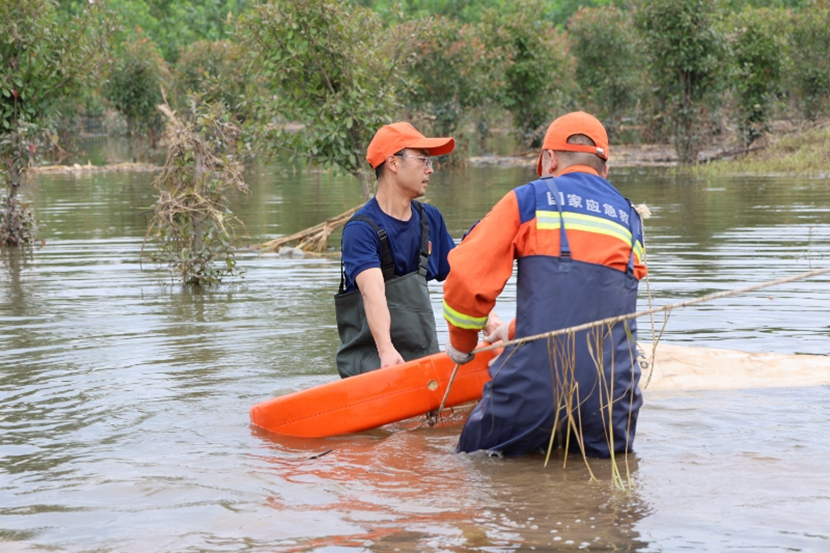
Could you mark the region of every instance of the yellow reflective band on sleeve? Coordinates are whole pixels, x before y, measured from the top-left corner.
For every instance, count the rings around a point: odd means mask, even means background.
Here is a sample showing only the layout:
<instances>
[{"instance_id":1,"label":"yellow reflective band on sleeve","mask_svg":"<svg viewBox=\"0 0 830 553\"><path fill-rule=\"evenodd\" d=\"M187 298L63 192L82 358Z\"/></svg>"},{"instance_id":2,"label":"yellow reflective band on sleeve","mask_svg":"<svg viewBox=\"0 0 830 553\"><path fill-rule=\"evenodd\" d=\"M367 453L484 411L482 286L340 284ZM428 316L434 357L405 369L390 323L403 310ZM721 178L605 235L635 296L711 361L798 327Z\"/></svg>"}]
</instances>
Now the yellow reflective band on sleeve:
<instances>
[{"instance_id":1,"label":"yellow reflective band on sleeve","mask_svg":"<svg viewBox=\"0 0 830 553\"><path fill-rule=\"evenodd\" d=\"M630 231L625 226L607 219L583 214L565 212L563 216L565 221L566 229L597 233L616 238L630 246L632 236ZM560 226L560 215L558 211L548 211L536 210L537 229L550 230L558 230ZM641 242L637 241L634 246L634 252L638 262L642 262L643 248Z\"/></svg>"},{"instance_id":2,"label":"yellow reflective band on sleeve","mask_svg":"<svg viewBox=\"0 0 830 553\"><path fill-rule=\"evenodd\" d=\"M642 263L644 253L644 249L641 242L638 240L635 244L634 249L634 253L637 263Z\"/></svg>"},{"instance_id":3,"label":"yellow reflective band on sleeve","mask_svg":"<svg viewBox=\"0 0 830 553\"><path fill-rule=\"evenodd\" d=\"M470 330L479 330L485 327L488 319L488 317L475 317L463 314L449 307L445 301L443 304L443 314L445 319L454 326L458 328Z\"/></svg>"}]
</instances>

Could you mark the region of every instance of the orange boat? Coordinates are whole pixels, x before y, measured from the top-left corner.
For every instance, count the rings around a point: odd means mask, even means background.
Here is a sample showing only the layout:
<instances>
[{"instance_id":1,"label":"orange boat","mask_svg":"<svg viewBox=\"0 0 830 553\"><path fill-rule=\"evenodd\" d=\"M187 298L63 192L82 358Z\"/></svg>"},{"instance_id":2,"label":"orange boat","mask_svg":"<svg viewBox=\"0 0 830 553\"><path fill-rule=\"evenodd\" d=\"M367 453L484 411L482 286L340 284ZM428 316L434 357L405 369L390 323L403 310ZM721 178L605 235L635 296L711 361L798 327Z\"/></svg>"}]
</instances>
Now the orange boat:
<instances>
[{"instance_id":1,"label":"orange boat","mask_svg":"<svg viewBox=\"0 0 830 553\"><path fill-rule=\"evenodd\" d=\"M253 424L276 434L307 438L324 437L367 430L437 410L440 406L455 365L443 351L432 355L396 366L377 370L271 399L255 405L251 408L250 415ZM484 384L489 381L488 362L498 354L498 349L477 354L472 362L460 366L444 406L450 407L481 398Z\"/></svg>"}]
</instances>

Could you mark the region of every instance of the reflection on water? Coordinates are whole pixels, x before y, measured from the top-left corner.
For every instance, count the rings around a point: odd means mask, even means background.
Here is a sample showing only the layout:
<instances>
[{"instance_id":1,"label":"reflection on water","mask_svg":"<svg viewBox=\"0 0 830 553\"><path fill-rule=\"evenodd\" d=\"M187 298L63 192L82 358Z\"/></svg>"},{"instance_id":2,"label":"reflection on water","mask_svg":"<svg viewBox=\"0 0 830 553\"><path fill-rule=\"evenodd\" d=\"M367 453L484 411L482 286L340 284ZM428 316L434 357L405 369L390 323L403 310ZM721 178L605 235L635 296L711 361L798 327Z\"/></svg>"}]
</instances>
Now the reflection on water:
<instances>
[{"instance_id":1,"label":"reflection on water","mask_svg":"<svg viewBox=\"0 0 830 553\"><path fill-rule=\"evenodd\" d=\"M337 379L332 361L337 341L332 300L340 275L336 258L289 259L241 252L245 278L212 291L184 291L141 261L139 254L146 223L143 211L153 203L150 174L122 174L39 177L26 191L42 223L45 246L22 258L17 251L0 251L0 551L240 551L496 551L574 549L635 551L753 549L821 551L830 540L830 485L825 477L830 397L830 387L647 396L630 465L634 490L623 493L612 488L608 461L591 462L599 482L591 482L581 459L556 457L546 469L540 456L508 460L452 453L465 413L457 413L449 426L430 428L413 421L366 433L321 440L284 439L249 427L248 407L271 396ZM660 305L827 266L830 250L830 188L827 181L775 178L696 181L655 171L624 170L613 179L626 196L653 209L646 231L654 303ZM670 342L760 351L830 353L830 280L825 276L674 312L663 339ZM359 189L349 179L287 167L251 169L252 194L235 207L256 242L307 227L359 203ZM532 168L482 168L435 174L427 198L444 212L450 232L457 238L511 187L532 177ZM504 319L515 311L515 287L511 281L497 308ZM430 288L436 314L440 314L440 286ZM640 320L642 336L648 338L648 320Z\"/></svg>"}]
</instances>

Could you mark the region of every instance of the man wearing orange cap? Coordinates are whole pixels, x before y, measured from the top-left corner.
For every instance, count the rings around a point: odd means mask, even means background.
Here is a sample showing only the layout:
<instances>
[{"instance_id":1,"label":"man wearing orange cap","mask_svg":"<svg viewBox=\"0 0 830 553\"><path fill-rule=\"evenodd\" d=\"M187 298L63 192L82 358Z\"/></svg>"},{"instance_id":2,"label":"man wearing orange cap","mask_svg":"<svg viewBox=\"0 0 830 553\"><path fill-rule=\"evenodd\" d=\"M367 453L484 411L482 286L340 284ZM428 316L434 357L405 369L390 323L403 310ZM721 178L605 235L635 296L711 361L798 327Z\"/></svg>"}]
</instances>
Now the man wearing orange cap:
<instances>
[{"instance_id":1,"label":"man wearing orange cap","mask_svg":"<svg viewBox=\"0 0 830 553\"><path fill-rule=\"evenodd\" d=\"M477 338L517 262L517 318L484 338L490 342L531 336L636 311L638 281L647 273L642 261L642 226L634 206L607 181L608 138L602 124L591 115L577 111L556 119L547 131L536 169L541 178L509 192L449 255L451 271L444 284L444 314L451 335L446 352L457 362L470 361ZM640 370L635 358L636 320L509 347L491 364L491 381L484 387L483 398L466 422L458 443L458 451L484 450L501 455L520 455L547 448L550 443L565 445L588 456L603 457L632 448L642 396L638 385Z\"/></svg>"},{"instance_id":2,"label":"man wearing orange cap","mask_svg":"<svg viewBox=\"0 0 830 553\"><path fill-rule=\"evenodd\" d=\"M426 280L444 280L449 271L447 255L454 245L439 211L434 207L414 200L425 194L433 168L431 156L450 154L455 145L454 138L426 138L409 123L399 122L381 128L370 143L366 158L377 174L377 194L350 219L343 230L341 285L334 301L341 344L336 356L339 375L346 377L397 364L440 351Z\"/></svg>"}]
</instances>

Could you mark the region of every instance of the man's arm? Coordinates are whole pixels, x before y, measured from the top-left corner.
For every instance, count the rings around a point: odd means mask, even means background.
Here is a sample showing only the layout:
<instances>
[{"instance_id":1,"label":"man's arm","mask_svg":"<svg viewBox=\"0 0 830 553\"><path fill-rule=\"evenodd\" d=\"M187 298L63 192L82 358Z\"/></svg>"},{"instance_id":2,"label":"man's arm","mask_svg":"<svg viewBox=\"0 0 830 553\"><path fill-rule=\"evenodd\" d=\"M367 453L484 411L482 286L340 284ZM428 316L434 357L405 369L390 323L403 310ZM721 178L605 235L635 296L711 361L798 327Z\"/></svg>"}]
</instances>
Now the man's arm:
<instances>
[{"instance_id":1,"label":"man's arm","mask_svg":"<svg viewBox=\"0 0 830 553\"><path fill-rule=\"evenodd\" d=\"M362 295L367 321L378 350L382 368L399 364L405 361L393 345L390 332L391 320L385 293L385 285L381 269L377 268L370 268L363 271L356 276L355 281Z\"/></svg>"},{"instance_id":2,"label":"man's arm","mask_svg":"<svg viewBox=\"0 0 830 553\"><path fill-rule=\"evenodd\" d=\"M448 323L451 346L460 353L467 353L473 350L477 342L479 330L493 330L502 322L492 312L498 297L512 273L514 257L514 241L521 225L521 219L515 192L509 192L449 255L451 270L444 284L444 316Z\"/></svg>"}]
</instances>

